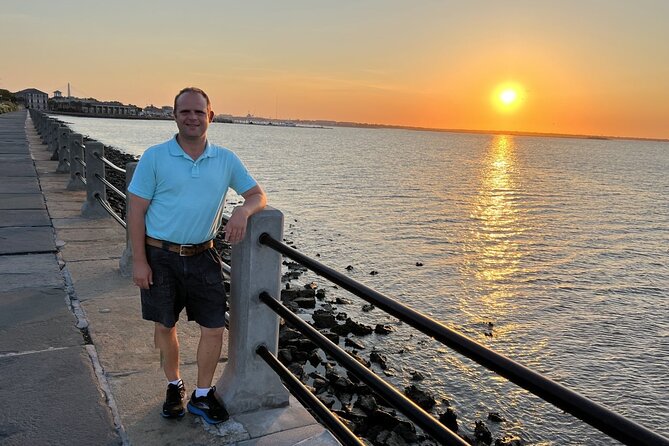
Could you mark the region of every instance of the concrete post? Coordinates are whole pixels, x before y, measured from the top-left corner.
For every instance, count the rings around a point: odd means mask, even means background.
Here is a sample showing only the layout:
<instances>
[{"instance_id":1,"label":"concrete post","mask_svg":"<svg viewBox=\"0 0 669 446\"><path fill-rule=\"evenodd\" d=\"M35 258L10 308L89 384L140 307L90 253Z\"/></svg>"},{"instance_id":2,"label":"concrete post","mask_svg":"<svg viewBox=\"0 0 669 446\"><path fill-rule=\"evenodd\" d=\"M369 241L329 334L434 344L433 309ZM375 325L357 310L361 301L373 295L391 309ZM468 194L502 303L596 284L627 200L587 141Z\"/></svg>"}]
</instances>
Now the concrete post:
<instances>
[{"instance_id":1,"label":"concrete post","mask_svg":"<svg viewBox=\"0 0 669 446\"><path fill-rule=\"evenodd\" d=\"M111 217L107 211L99 202L97 197L105 201L107 200L106 185L99 179L105 177L105 170L104 163L101 159L104 155L104 145L96 141L89 141L86 145L85 149L86 157L86 175L87 183L86 185L87 197L81 209L81 215L86 218L100 218Z\"/></svg>"},{"instance_id":2,"label":"concrete post","mask_svg":"<svg viewBox=\"0 0 669 446\"><path fill-rule=\"evenodd\" d=\"M60 125L58 121L54 119L50 123L48 135L47 148L48 151L53 152L57 149L58 139L58 132Z\"/></svg>"},{"instance_id":3,"label":"concrete post","mask_svg":"<svg viewBox=\"0 0 669 446\"><path fill-rule=\"evenodd\" d=\"M67 190L85 190L86 186L77 176L85 177L84 167L76 159L84 160L83 149L83 136L80 134L72 134L68 142L69 148L70 178L67 186Z\"/></svg>"},{"instance_id":4,"label":"concrete post","mask_svg":"<svg viewBox=\"0 0 669 446\"><path fill-rule=\"evenodd\" d=\"M120 273L124 277L132 277L132 265L133 261L132 248L128 231L126 228L126 245L119 262ZM125 220L127 224L128 206L128 187L134 174L138 162L130 162L126 164L126 185L125 190L126 198L125 213L126 217Z\"/></svg>"},{"instance_id":5,"label":"concrete post","mask_svg":"<svg viewBox=\"0 0 669 446\"><path fill-rule=\"evenodd\" d=\"M53 119L45 115L41 118L39 133L41 140L43 144L46 144L51 119Z\"/></svg>"},{"instance_id":6,"label":"concrete post","mask_svg":"<svg viewBox=\"0 0 669 446\"><path fill-rule=\"evenodd\" d=\"M60 152L65 149L62 147L67 145L67 140L69 132L70 134L70 129L64 125L60 125L58 131L56 150L52 154L51 160L60 160ZM57 172L59 167L60 167L60 163L56 170Z\"/></svg>"},{"instance_id":7,"label":"concrete post","mask_svg":"<svg viewBox=\"0 0 669 446\"><path fill-rule=\"evenodd\" d=\"M276 239L282 240L283 232L283 214L276 209L268 208L249 219L245 239L233 247L231 262L230 328L228 352L229 356L225 369L217 384L218 392L229 412L233 414L266 408L285 406L289 403L289 393L276 374L255 352L258 346L265 345L273 354L277 354L278 346L279 316L259 300L260 293L265 291L273 296L280 297L281 255L268 247L259 244L258 237L265 231Z\"/></svg>"},{"instance_id":8,"label":"concrete post","mask_svg":"<svg viewBox=\"0 0 669 446\"><path fill-rule=\"evenodd\" d=\"M56 173L69 173L70 169L69 163L71 158L70 153L70 147L73 143L76 138L77 138L73 132L69 132L66 136L64 143L59 149L59 163L56 169Z\"/></svg>"}]
</instances>

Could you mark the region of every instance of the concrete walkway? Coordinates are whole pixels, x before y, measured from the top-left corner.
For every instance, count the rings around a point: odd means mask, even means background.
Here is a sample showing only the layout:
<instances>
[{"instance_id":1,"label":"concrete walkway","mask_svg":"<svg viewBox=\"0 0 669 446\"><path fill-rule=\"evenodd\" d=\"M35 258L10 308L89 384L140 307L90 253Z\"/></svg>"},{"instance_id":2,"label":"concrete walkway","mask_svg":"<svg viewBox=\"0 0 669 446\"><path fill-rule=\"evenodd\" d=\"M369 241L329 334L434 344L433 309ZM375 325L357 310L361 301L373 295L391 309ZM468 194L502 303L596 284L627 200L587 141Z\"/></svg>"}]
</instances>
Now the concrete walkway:
<instances>
[{"instance_id":1,"label":"concrete walkway","mask_svg":"<svg viewBox=\"0 0 669 446\"><path fill-rule=\"evenodd\" d=\"M159 415L164 395L165 378L160 367L159 352L153 348L153 324L141 320L138 292L130 280L120 276L118 263L125 244L124 229L111 218L88 220L79 216L86 192L65 190L70 176L55 173L57 163L41 142L26 111L0 115L0 396L4 403L0 409L0 444L7 445L108 445L116 444L149 445L335 445L339 444L293 397L288 408L234 415L229 421L214 427L189 414L180 420L164 420ZM182 352L181 363L182 375L190 395L196 374L195 356L199 331L195 324L181 321L178 326ZM228 354L224 350L217 373L222 373Z\"/></svg>"}]
</instances>

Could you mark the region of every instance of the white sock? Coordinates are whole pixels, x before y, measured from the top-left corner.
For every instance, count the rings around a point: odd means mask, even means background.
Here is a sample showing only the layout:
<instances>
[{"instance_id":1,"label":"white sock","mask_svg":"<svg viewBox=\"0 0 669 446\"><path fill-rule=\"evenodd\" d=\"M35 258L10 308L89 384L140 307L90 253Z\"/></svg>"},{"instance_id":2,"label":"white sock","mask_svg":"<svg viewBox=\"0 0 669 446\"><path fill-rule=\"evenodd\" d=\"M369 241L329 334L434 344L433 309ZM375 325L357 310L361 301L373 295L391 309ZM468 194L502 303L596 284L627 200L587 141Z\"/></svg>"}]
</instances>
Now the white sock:
<instances>
[{"instance_id":1,"label":"white sock","mask_svg":"<svg viewBox=\"0 0 669 446\"><path fill-rule=\"evenodd\" d=\"M182 381L179 377L178 379L173 381L169 381L168 384L179 385Z\"/></svg>"},{"instance_id":2,"label":"white sock","mask_svg":"<svg viewBox=\"0 0 669 446\"><path fill-rule=\"evenodd\" d=\"M198 386L195 390L195 396L196 398L206 396L211 389L211 387L204 388L200 388Z\"/></svg>"}]
</instances>

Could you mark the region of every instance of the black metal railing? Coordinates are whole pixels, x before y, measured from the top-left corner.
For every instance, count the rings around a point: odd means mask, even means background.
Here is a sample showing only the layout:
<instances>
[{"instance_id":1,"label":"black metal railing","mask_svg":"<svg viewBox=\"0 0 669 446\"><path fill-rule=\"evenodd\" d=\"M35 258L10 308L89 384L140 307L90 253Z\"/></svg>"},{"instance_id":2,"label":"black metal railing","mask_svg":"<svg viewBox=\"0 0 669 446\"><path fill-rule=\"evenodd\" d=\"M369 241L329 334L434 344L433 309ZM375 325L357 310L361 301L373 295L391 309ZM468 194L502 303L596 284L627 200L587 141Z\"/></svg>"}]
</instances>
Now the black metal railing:
<instances>
[{"instance_id":1,"label":"black metal railing","mask_svg":"<svg viewBox=\"0 0 669 446\"><path fill-rule=\"evenodd\" d=\"M405 415L437 440L444 444L462 446L468 445L459 436L448 429L428 413L376 375L341 348L296 315L269 294L265 292L259 296L260 300L268 306L291 325L353 373L386 401Z\"/></svg>"},{"instance_id":2,"label":"black metal railing","mask_svg":"<svg viewBox=\"0 0 669 446\"><path fill-rule=\"evenodd\" d=\"M256 353L276 372L289 390L301 403L310 408L334 436L347 446L364 446L364 443L353 433L320 401L268 350L266 346L262 345L256 349Z\"/></svg>"},{"instance_id":3,"label":"black metal railing","mask_svg":"<svg viewBox=\"0 0 669 446\"><path fill-rule=\"evenodd\" d=\"M630 420L496 352L395 300L376 291L274 239L266 232L259 237L259 242L275 250L390 314L494 372L596 428L605 434L627 445L669 446L669 440ZM263 301L277 311L277 307L265 299Z\"/></svg>"}]
</instances>

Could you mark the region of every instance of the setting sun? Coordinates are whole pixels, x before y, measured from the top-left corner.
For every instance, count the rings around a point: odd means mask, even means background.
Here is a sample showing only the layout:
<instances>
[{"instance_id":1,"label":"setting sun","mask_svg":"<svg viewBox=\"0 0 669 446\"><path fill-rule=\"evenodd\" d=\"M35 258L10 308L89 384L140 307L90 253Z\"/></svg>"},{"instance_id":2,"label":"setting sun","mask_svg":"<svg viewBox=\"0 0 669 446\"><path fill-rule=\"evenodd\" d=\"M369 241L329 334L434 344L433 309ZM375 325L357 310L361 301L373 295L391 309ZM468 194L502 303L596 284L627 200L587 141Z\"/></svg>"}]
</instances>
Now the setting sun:
<instances>
[{"instance_id":1,"label":"setting sun","mask_svg":"<svg viewBox=\"0 0 669 446\"><path fill-rule=\"evenodd\" d=\"M492 95L492 101L496 109L501 112L506 113L516 110L520 105L523 99L524 99L522 94L523 90L521 86L515 83L505 83L497 86Z\"/></svg>"},{"instance_id":2,"label":"setting sun","mask_svg":"<svg viewBox=\"0 0 669 446\"><path fill-rule=\"evenodd\" d=\"M511 89L507 89L503 91L502 92L499 97L502 103L506 104L507 105L512 104L517 98L517 94L515 90Z\"/></svg>"}]
</instances>

